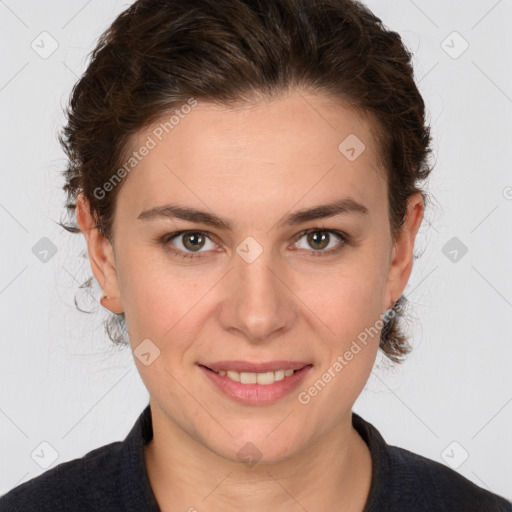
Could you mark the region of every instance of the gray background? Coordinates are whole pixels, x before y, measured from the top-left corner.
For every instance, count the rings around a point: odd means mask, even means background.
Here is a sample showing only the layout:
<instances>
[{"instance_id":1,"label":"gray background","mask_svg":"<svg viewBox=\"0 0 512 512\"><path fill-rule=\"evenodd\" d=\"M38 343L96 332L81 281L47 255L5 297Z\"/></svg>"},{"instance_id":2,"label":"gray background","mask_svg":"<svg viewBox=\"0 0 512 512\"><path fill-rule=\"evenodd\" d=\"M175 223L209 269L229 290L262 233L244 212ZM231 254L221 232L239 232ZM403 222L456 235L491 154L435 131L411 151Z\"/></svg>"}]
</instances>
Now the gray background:
<instances>
[{"instance_id":1,"label":"gray background","mask_svg":"<svg viewBox=\"0 0 512 512\"><path fill-rule=\"evenodd\" d=\"M353 409L376 426L389 442L448 465L482 487L512 499L512 377L511 373L512 283L510 264L512 257L512 131L511 0L453 1L400 0L381 2L374 0L366 2L387 25L400 33L415 56L415 71L427 104L435 141L436 166L428 186L433 199L415 246L418 254L406 292L414 310L409 329L414 350L402 367L391 369L379 357L366 387ZM103 312L93 297L86 304L98 311L89 315L76 310L73 300L79 286L91 273L82 235L70 235L54 223L64 214L61 171L66 163L56 138L71 88L84 69L97 38L129 2L61 0L49 2L0 0L0 35L3 49L0 70L1 153L0 228L2 234L0 276L0 311L2 327L0 369L0 494L58 464L80 456L103 444L123 439L149 399L129 351L112 348L102 327ZM41 251L54 246L55 254Z\"/></svg>"}]
</instances>

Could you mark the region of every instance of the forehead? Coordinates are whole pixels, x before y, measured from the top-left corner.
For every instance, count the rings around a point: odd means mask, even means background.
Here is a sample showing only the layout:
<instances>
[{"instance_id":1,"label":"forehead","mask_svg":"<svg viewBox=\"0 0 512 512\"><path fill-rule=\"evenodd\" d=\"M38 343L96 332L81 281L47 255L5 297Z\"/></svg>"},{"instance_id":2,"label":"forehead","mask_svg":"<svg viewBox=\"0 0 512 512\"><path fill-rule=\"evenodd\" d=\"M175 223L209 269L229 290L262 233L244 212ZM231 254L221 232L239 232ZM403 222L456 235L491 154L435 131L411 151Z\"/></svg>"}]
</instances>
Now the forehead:
<instances>
[{"instance_id":1,"label":"forehead","mask_svg":"<svg viewBox=\"0 0 512 512\"><path fill-rule=\"evenodd\" d=\"M168 113L139 133L132 140L128 153L139 152L139 158L120 194L138 211L172 199L182 199L199 205L202 197L216 203L236 202L235 194L251 198L255 205L263 206L274 201L290 206L297 201L314 202L315 198L334 199L347 194L358 200L376 201L385 191L384 174L375 135L375 126L369 118L329 97L303 93L294 93L279 98L234 107L202 102L185 111ZM151 149L141 151L145 146Z\"/></svg>"}]
</instances>

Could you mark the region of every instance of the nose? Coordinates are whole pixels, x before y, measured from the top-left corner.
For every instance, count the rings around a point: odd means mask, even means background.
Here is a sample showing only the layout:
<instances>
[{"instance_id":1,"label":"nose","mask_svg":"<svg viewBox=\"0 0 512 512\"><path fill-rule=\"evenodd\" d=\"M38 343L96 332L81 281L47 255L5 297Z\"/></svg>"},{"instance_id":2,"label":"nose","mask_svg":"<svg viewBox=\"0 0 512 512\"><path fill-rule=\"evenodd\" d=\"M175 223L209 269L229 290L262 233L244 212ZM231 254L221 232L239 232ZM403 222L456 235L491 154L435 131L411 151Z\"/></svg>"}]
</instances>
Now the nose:
<instances>
[{"instance_id":1,"label":"nose","mask_svg":"<svg viewBox=\"0 0 512 512\"><path fill-rule=\"evenodd\" d=\"M255 259L234 253L233 261L234 267L223 284L224 290L219 316L219 321L224 329L245 338L252 343L260 343L282 335L291 328L296 319L297 311L296 298L286 284L287 280L286 262L281 261L269 250L263 250Z\"/></svg>"}]
</instances>

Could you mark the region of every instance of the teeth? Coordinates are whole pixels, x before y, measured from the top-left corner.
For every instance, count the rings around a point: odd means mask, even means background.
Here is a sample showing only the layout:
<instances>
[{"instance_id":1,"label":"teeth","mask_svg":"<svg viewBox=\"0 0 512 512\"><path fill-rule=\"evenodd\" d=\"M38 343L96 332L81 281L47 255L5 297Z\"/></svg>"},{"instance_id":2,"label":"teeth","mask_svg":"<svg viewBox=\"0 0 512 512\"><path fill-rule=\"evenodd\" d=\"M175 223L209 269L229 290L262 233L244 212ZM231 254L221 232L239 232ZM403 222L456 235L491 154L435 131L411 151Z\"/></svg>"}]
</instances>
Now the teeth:
<instances>
[{"instance_id":1,"label":"teeth","mask_svg":"<svg viewBox=\"0 0 512 512\"><path fill-rule=\"evenodd\" d=\"M215 373L217 373L222 376L226 376L231 380L245 384L256 384L267 385L282 380L286 377L291 376L295 370L289 369L287 370L281 370L259 373L245 372L241 372L221 370Z\"/></svg>"}]
</instances>

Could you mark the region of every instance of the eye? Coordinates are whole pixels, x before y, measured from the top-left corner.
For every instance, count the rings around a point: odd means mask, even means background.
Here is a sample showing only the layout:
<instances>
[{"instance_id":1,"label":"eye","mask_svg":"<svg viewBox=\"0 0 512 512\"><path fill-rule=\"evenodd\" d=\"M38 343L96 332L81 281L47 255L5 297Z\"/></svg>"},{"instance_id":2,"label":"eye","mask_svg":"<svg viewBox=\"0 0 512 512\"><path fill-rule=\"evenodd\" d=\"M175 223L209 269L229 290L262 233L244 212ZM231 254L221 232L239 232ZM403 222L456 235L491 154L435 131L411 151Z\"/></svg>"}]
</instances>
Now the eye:
<instances>
[{"instance_id":1,"label":"eye","mask_svg":"<svg viewBox=\"0 0 512 512\"><path fill-rule=\"evenodd\" d=\"M197 256L193 253L203 252L210 250L215 250L216 244L214 244L206 233L199 231L183 231L169 234L161 238L160 241L165 248L178 256L186 258L193 258ZM200 250L206 247L205 251ZM211 244L209 248L207 242Z\"/></svg>"},{"instance_id":2,"label":"eye","mask_svg":"<svg viewBox=\"0 0 512 512\"><path fill-rule=\"evenodd\" d=\"M306 247L303 246L298 248L307 250L313 257L337 253L349 240L349 236L336 230L319 228L313 228L302 233L298 241L305 239L306 243ZM338 240L338 244L335 243L337 238ZM340 239L342 243L339 243Z\"/></svg>"}]
</instances>

